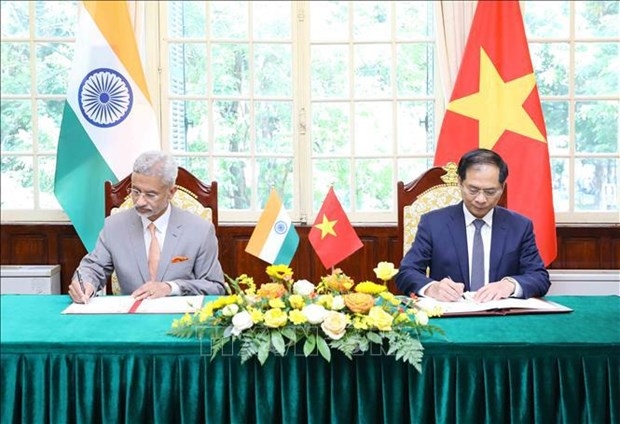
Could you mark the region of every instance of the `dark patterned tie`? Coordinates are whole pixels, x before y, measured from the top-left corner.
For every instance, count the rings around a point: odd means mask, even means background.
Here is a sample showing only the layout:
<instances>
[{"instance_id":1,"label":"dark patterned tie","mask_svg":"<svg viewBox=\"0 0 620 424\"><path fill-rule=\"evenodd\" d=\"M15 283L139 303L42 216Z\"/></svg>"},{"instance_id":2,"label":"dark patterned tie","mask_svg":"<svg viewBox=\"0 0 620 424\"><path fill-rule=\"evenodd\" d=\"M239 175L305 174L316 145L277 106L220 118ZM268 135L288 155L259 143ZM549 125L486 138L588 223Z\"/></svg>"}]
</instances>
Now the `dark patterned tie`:
<instances>
[{"instance_id":1,"label":"dark patterned tie","mask_svg":"<svg viewBox=\"0 0 620 424\"><path fill-rule=\"evenodd\" d=\"M484 247L481 234L481 229L484 224L484 221L480 219L476 219L473 223L475 227L475 232L473 241L472 258L472 266L470 287L470 291L476 291L484 286Z\"/></svg>"}]
</instances>

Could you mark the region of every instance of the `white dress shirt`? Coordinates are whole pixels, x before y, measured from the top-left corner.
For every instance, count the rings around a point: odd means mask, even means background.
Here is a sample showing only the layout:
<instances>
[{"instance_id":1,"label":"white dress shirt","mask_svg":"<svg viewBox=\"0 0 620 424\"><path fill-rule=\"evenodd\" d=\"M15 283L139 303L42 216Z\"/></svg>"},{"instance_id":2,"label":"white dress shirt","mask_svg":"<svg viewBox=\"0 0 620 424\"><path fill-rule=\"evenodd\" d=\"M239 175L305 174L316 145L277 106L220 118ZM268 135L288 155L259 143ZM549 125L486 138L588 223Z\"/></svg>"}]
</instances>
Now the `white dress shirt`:
<instances>
[{"instance_id":1,"label":"white dress shirt","mask_svg":"<svg viewBox=\"0 0 620 424\"><path fill-rule=\"evenodd\" d=\"M165 212L158 218L154 221L150 221L147 217L141 216L141 220L143 225L143 231L145 244L146 256L148 259L148 252L151 240L151 234L147 227L152 223L155 225L156 229L155 233L160 247L160 252L163 248L166 234L171 212L171 207L169 203ZM171 291L170 295L178 295L181 293L178 284L173 281L168 281L167 284L171 287Z\"/></svg>"}]
</instances>

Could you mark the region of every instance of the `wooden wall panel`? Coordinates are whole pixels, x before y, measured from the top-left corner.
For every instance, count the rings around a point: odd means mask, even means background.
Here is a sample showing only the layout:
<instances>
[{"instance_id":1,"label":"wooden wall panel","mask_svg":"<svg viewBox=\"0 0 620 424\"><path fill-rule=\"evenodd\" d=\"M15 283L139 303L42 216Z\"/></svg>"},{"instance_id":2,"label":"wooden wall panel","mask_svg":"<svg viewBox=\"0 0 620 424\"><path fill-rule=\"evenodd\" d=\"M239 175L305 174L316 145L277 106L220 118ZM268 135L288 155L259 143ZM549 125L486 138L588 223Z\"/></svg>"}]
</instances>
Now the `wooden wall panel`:
<instances>
[{"instance_id":1,"label":"wooden wall panel","mask_svg":"<svg viewBox=\"0 0 620 424\"><path fill-rule=\"evenodd\" d=\"M1 224L0 229L1 240L0 265L61 264L61 288L65 294L74 270L86 251L72 226L67 224ZM565 226L557 228L558 242L558 257L549 267L556 269L620 269L620 226L571 227ZM397 243L396 226L365 226L355 228L365 246L337 266L357 281L375 280L373 269L379 261L389 261L398 266L402 257L401 248ZM266 263L244 251L253 230L253 226L237 226L219 225L218 230L221 263L225 273L233 278L245 273L253 277L259 285L268 279L265 273ZM325 269L308 241L309 226L298 227L300 246L291 264L295 279L307 279L316 283L330 271ZM390 287L394 289L392 280Z\"/></svg>"},{"instance_id":2,"label":"wooden wall panel","mask_svg":"<svg viewBox=\"0 0 620 424\"><path fill-rule=\"evenodd\" d=\"M18 261L25 256L29 258L25 264L34 264L37 262L31 262L40 257L44 262L48 262L51 260L48 247L48 238L46 234L42 234L28 233L14 238L10 244L10 256L13 261Z\"/></svg>"},{"instance_id":3,"label":"wooden wall panel","mask_svg":"<svg viewBox=\"0 0 620 424\"><path fill-rule=\"evenodd\" d=\"M609 262L618 265L615 267L620 269L620 237L613 238L613 236L610 241L610 246L609 250L610 254Z\"/></svg>"}]
</instances>

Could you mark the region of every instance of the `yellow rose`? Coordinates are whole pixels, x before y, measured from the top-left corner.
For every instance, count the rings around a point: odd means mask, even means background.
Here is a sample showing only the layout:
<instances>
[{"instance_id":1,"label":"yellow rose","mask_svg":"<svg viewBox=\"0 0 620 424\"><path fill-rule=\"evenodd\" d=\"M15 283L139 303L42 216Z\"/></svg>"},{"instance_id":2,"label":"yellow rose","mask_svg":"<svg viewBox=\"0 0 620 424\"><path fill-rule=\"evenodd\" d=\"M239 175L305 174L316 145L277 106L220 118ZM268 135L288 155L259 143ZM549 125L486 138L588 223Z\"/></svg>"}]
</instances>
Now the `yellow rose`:
<instances>
[{"instance_id":1,"label":"yellow rose","mask_svg":"<svg viewBox=\"0 0 620 424\"><path fill-rule=\"evenodd\" d=\"M393 321L393 317L380 307L372 307L369 312L368 316L374 326L381 331L392 331L391 325Z\"/></svg>"},{"instance_id":2,"label":"yellow rose","mask_svg":"<svg viewBox=\"0 0 620 424\"><path fill-rule=\"evenodd\" d=\"M272 308L278 308L282 309L286 306L284 302L283 302L281 298L276 298L274 299L270 299L269 302L269 306Z\"/></svg>"},{"instance_id":3,"label":"yellow rose","mask_svg":"<svg viewBox=\"0 0 620 424\"><path fill-rule=\"evenodd\" d=\"M284 295L287 291L285 287L281 284L277 283L267 283L262 285L258 291L258 296L269 298L269 299L278 298Z\"/></svg>"},{"instance_id":4,"label":"yellow rose","mask_svg":"<svg viewBox=\"0 0 620 424\"><path fill-rule=\"evenodd\" d=\"M302 324L308 321L306 317L302 311L297 309L296 309L289 311L288 317L289 321L296 325Z\"/></svg>"},{"instance_id":5,"label":"yellow rose","mask_svg":"<svg viewBox=\"0 0 620 424\"><path fill-rule=\"evenodd\" d=\"M378 266L373 269L378 279L385 281L388 281L398 273L398 269L394 268L394 264L390 262L379 262Z\"/></svg>"},{"instance_id":6,"label":"yellow rose","mask_svg":"<svg viewBox=\"0 0 620 424\"><path fill-rule=\"evenodd\" d=\"M334 311L329 311L326 315L321 325L321 327L326 334L333 340L338 340L344 336L348 320L346 315L342 313Z\"/></svg>"},{"instance_id":7,"label":"yellow rose","mask_svg":"<svg viewBox=\"0 0 620 424\"><path fill-rule=\"evenodd\" d=\"M292 308L297 309L302 309L305 304L303 297L300 295L294 294L289 297L288 301Z\"/></svg>"},{"instance_id":8,"label":"yellow rose","mask_svg":"<svg viewBox=\"0 0 620 424\"><path fill-rule=\"evenodd\" d=\"M374 297L368 294L362 293L353 293L344 295L344 300L345 304L352 312L357 313L365 313L369 311L373 306L375 301Z\"/></svg>"},{"instance_id":9,"label":"yellow rose","mask_svg":"<svg viewBox=\"0 0 620 424\"><path fill-rule=\"evenodd\" d=\"M264 320L265 326L272 328L276 328L281 327L286 325L287 321L287 314L281 309L276 308L268 310L263 316Z\"/></svg>"}]
</instances>

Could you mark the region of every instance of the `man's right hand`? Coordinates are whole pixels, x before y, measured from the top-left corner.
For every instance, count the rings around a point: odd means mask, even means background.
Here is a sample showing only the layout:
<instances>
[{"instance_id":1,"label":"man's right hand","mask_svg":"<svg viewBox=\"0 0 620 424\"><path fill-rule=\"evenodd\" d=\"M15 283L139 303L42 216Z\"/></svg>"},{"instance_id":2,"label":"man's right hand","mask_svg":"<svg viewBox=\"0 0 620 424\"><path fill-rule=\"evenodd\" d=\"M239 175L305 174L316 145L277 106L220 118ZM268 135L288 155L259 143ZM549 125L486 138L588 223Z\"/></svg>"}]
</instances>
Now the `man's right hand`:
<instances>
[{"instance_id":1,"label":"man's right hand","mask_svg":"<svg viewBox=\"0 0 620 424\"><path fill-rule=\"evenodd\" d=\"M426 288L424 295L440 301L452 302L461 299L464 292L464 283L455 282L448 278L443 278L443 279L432 284Z\"/></svg>"},{"instance_id":2,"label":"man's right hand","mask_svg":"<svg viewBox=\"0 0 620 424\"><path fill-rule=\"evenodd\" d=\"M95 289L93 285L84 281L84 292L83 292L77 279L73 279L70 285L68 292L74 303L88 303L88 300L95 294Z\"/></svg>"}]
</instances>

